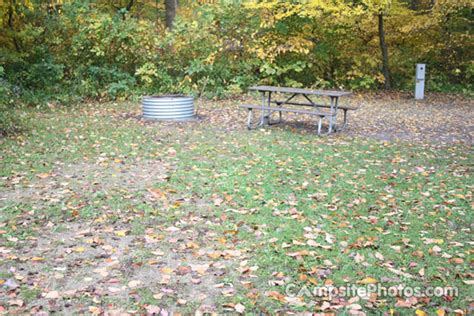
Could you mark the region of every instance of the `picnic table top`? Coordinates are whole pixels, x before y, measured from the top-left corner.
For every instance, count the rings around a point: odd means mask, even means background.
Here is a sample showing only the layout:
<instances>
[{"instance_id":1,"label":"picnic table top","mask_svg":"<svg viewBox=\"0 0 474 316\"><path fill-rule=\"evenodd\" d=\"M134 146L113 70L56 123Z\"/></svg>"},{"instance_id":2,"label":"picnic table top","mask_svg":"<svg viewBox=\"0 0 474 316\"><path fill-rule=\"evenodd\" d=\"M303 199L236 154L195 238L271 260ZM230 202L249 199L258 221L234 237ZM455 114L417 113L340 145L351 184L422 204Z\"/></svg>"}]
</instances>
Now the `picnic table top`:
<instances>
[{"instance_id":1,"label":"picnic table top","mask_svg":"<svg viewBox=\"0 0 474 316\"><path fill-rule=\"evenodd\" d=\"M259 91L287 93L300 94L318 95L323 96L338 97L351 95L353 93L346 91L324 90L303 89L301 88L280 87L272 86L253 86L248 89L250 90Z\"/></svg>"}]
</instances>

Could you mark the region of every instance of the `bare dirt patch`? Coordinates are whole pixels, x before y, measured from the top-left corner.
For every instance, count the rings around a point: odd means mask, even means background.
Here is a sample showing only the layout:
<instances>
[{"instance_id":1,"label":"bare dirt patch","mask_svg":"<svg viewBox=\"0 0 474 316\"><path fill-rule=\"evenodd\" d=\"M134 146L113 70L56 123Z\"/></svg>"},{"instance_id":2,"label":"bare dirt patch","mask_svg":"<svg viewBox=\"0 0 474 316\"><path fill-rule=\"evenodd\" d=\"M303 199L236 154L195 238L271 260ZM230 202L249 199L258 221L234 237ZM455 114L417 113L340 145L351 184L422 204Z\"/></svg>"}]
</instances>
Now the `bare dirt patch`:
<instances>
[{"instance_id":1,"label":"bare dirt patch","mask_svg":"<svg viewBox=\"0 0 474 316\"><path fill-rule=\"evenodd\" d=\"M384 140L397 140L427 142L443 144L458 143L472 144L474 135L474 101L453 95L429 94L425 100L415 101L411 95L389 94L380 94L371 96L361 96L360 109L349 114L349 127L346 134L362 137L369 137Z\"/></svg>"},{"instance_id":2,"label":"bare dirt patch","mask_svg":"<svg viewBox=\"0 0 474 316\"><path fill-rule=\"evenodd\" d=\"M51 173L38 174L33 181L27 182L17 178L13 179L6 183L7 189L2 191L2 195L0 201L19 202L24 202L43 201L44 203L53 204L75 195L83 195L97 193L97 192L108 193L115 190L124 190L133 192L143 190L155 184L166 180L172 168L169 163L158 161L139 161L132 163L128 163L120 161L116 162L107 160L94 163L85 162L72 164L64 164L58 165Z\"/></svg>"},{"instance_id":3,"label":"bare dirt patch","mask_svg":"<svg viewBox=\"0 0 474 316\"><path fill-rule=\"evenodd\" d=\"M91 222L61 224L39 237L17 242L15 247L1 248L2 263L0 265L0 273L11 276L0 290L0 301L14 308L15 303L21 304L17 310L47 311L51 312L82 313L100 310L104 311L113 309L137 311L159 303L161 309L172 312L178 309L182 311L188 306L191 310L200 310L205 313L218 310L217 297L226 289L222 277L228 274L233 264L233 257L241 254L230 250L220 251L211 227L217 224L195 215L167 225L151 220L143 222L145 232L141 234L133 234L125 223L117 222L116 224ZM33 298L17 290L22 287L38 289ZM199 226L199 231L193 228Z\"/></svg>"},{"instance_id":4,"label":"bare dirt patch","mask_svg":"<svg viewBox=\"0 0 474 316\"><path fill-rule=\"evenodd\" d=\"M381 93L379 94L358 94L346 100L341 99L341 103L359 107L358 111L348 111L348 128L341 133L335 135L362 137L369 137L375 139L393 141L397 140L436 143L442 144L463 143L472 144L474 135L474 100L455 95L435 94L428 94L425 100L415 101L410 94L390 93ZM202 117L202 122L186 123L189 128L196 129L199 125L214 128L222 131L239 130L245 130L247 113L238 107L239 104L246 103L260 104L260 100L248 97L243 97L221 101L202 101L199 112ZM315 132L316 125L314 117L286 113L283 124L274 125L269 128L290 128L307 132ZM154 124L162 126L175 123L151 122L147 124ZM139 110L133 114L139 116Z\"/></svg>"}]
</instances>

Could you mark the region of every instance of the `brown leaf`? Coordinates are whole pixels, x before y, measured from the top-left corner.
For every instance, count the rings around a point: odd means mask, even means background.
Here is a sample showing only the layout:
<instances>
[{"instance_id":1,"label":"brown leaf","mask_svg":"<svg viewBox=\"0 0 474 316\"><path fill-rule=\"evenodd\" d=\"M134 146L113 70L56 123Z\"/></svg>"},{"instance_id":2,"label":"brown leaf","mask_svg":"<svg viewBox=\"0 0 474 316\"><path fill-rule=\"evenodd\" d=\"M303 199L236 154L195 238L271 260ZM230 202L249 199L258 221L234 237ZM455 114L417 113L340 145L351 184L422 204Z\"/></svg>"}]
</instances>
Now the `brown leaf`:
<instances>
[{"instance_id":1,"label":"brown leaf","mask_svg":"<svg viewBox=\"0 0 474 316\"><path fill-rule=\"evenodd\" d=\"M464 260L461 258L451 258L453 259L449 259L449 262L453 264L457 264L459 265L464 263Z\"/></svg>"},{"instance_id":2,"label":"brown leaf","mask_svg":"<svg viewBox=\"0 0 474 316\"><path fill-rule=\"evenodd\" d=\"M20 299L15 299L17 300L12 300L8 301L8 304L12 306L17 306L22 307L24 305L24 301Z\"/></svg>"},{"instance_id":3,"label":"brown leaf","mask_svg":"<svg viewBox=\"0 0 474 316\"><path fill-rule=\"evenodd\" d=\"M176 270L176 274L179 275L185 275L191 272L191 271L190 267L186 266L179 266Z\"/></svg>"},{"instance_id":4,"label":"brown leaf","mask_svg":"<svg viewBox=\"0 0 474 316\"><path fill-rule=\"evenodd\" d=\"M202 275L204 275L208 269L210 265L208 264L194 264L196 265L190 264L191 268L191 270L198 273Z\"/></svg>"},{"instance_id":5,"label":"brown leaf","mask_svg":"<svg viewBox=\"0 0 474 316\"><path fill-rule=\"evenodd\" d=\"M417 304L418 300L416 297L412 296L404 300L405 299L400 298L395 305L397 307L408 307L408 308L413 306Z\"/></svg>"},{"instance_id":6,"label":"brown leaf","mask_svg":"<svg viewBox=\"0 0 474 316\"><path fill-rule=\"evenodd\" d=\"M264 294L268 297L270 297L281 302L285 302L285 296L280 293L276 291L268 291Z\"/></svg>"}]
</instances>

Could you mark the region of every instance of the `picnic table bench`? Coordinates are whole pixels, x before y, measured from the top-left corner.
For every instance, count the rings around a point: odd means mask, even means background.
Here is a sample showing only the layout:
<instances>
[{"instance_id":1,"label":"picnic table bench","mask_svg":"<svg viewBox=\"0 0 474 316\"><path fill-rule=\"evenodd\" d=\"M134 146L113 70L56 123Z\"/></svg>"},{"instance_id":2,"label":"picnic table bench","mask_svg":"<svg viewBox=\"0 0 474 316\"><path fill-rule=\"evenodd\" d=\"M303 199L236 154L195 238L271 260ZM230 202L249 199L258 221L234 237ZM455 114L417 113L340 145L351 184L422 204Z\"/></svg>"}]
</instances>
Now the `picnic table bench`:
<instances>
[{"instance_id":1,"label":"picnic table bench","mask_svg":"<svg viewBox=\"0 0 474 316\"><path fill-rule=\"evenodd\" d=\"M347 124L347 111L356 110L358 107L344 106L339 105L339 98L351 95L353 93L345 91L317 90L285 87L265 86L253 86L248 89L262 93L262 101L261 105L246 104L239 106L248 110L247 128L251 129L257 126L270 125L282 122L282 112L290 112L300 114L306 114L319 117L317 132L321 136L322 125L323 119L328 119L328 131L324 134L329 134L334 131L344 129ZM314 103L310 96L330 97L330 103L326 104ZM338 110L342 110L344 115L343 119L343 123L341 127L336 126L336 123ZM253 122L253 110L262 110L260 119L257 125ZM273 100L271 95L276 93L290 95L286 99L280 100ZM287 104L290 105L312 107L314 110L303 110L301 109L282 107ZM271 113L279 112L279 121L270 121ZM302 96L307 102L302 102L292 101L298 96ZM276 107L271 105L276 103Z\"/></svg>"}]
</instances>

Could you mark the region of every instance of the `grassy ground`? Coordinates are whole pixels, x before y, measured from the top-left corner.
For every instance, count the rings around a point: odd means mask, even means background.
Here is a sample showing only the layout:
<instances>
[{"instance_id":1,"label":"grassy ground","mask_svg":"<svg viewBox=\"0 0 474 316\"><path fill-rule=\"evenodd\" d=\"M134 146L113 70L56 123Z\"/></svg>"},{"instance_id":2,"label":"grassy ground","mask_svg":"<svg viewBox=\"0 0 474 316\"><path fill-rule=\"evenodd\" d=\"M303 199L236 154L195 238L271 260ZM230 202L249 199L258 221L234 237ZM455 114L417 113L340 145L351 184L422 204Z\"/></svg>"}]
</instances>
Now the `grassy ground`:
<instances>
[{"instance_id":1,"label":"grassy ground","mask_svg":"<svg viewBox=\"0 0 474 316\"><path fill-rule=\"evenodd\" d=\"M439 140L438 130L415 122L414 132L434 130L420 141L406 142L411 126L402 135L389 135L387 131L396 130L397 123L369 132L356 117L347 133L322 138L296 124L248 132L244 127L242 114L235 109L238 100L202 105L202 121L186 123L157 123L140 120L138 105L129 103L96 105L70 109L54 108L42 113L32 112L32 132L2 140L0 203L0 312L17 313L32 312L95 313L118 311L133 313L180 312L240 312L271 313L293 311L362 313L367 312L467 312L473 302L472 243L472 159L470 134L456 128L455 119L442 128L451 137ZM426 295L412 297L401 292L395 295L359 294L319 296L308 293L319 286L367 286L456 287L458 292L435 297ZM396 121L411 122L412 118L393 110ZM462 107L460 115L471 115L470 107ZM443 108L430 105L437 116ZM377 106L361 110L376 112Z\"/></svg>"}]
</instances>

